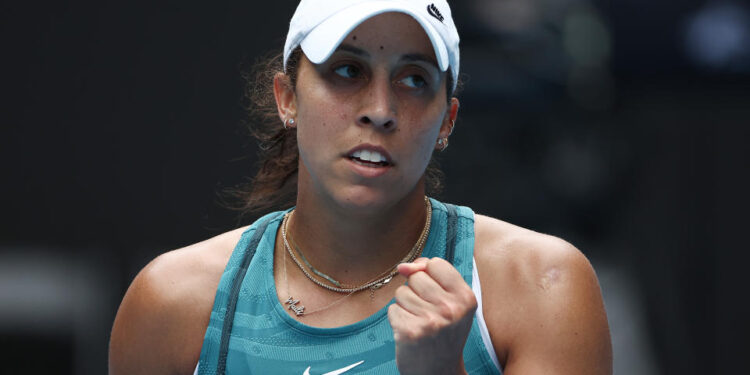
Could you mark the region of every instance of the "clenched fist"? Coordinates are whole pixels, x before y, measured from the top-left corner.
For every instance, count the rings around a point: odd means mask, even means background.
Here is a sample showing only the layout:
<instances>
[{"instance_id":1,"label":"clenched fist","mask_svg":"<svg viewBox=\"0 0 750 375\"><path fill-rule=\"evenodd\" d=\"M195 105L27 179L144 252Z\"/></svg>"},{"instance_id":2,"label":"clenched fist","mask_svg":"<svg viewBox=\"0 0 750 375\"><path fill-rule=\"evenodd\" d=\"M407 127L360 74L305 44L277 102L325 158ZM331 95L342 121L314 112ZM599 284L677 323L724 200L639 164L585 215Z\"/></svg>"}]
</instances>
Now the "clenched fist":
<instances>
[{"instance_id":1,"label":"clenched fist","mask_svg":"<svg viewBox=\"0 0 750 375\"><path fill-rule=\"evenodd\" d=\"M395 294L396 302L388 308L388 318L393 329L396 346L396 360L399 371L402 375L423 374L444 374L449 375L466 374L463 359L463 350L478 303L470 287L455 268L445 260L440 258L420 258L411 263L406 263L398 265L398 272L407 278L407 284L399 287Z\"/></svg>"}]
</instances>

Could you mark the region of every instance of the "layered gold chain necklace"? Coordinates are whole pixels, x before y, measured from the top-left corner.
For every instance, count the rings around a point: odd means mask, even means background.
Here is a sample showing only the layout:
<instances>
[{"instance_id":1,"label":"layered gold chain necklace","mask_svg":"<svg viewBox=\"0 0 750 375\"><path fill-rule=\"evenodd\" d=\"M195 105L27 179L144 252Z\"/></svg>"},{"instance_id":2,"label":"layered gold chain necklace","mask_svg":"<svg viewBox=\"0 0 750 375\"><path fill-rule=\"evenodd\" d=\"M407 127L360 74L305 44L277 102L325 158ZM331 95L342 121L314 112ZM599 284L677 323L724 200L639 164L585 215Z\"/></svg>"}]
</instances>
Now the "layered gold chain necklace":
<instances>
[{"instance_id":1,"label":"layered gold chain necklace","mask_svg":"<svg viewBox=\"0 0 750 375\"><path fill-rule=\"evenodd\" d=\"M374 292L389 283L398 272L397 265L406 262L411 262L421 255L430 230L432 209L429 199L425 196L426 216L425 225L416 243L404 258L374 278L359 285L347 285L340 282L313 267L304 256L300 248L295 243L295 249L304 262L310 269L309 271L300 261L293 250L287 237L289 222L294 213L294 209L285 215L281 224L282 236L285 249L283 263L283 273L287 291L289 297L284 303L298 316L309 315L329 308L341 302L346 298L357 292L367 289L371 291L371 298L375 297ZM308 279L317 285L328 290L346 295L325 306L312 311L305 312L305 307L300 304L300 300L296 300L290 295L286 267L286 256L287 252L294 262ZM325 281L318 280L313 274L322 277Z\"/></svg>"}]
</instances>

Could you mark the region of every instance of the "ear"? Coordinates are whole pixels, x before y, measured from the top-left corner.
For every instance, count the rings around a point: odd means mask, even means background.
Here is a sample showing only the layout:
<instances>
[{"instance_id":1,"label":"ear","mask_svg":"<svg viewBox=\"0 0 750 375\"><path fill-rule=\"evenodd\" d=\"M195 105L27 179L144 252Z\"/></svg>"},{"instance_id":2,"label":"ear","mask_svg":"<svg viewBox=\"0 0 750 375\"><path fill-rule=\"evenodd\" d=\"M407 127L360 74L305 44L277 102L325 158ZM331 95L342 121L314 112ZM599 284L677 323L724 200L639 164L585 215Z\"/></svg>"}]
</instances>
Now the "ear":
<instances>
[{"instance_id":1,"label":"ear","mask_svg":"<svg viewBox=\"0 0 750 375\"><path fill-rule=\"evenodd\" d=\"M446 138L450 136L453 131L459 108L459 101L456 97L451 98L450 107L447 112L443 121L439 134L439 138Z\"/></svg>"},{"instance_id":2,"label":"ear","mask_svg":"<svg viewBox=\"0 0 750 375\"><path fill-rule=\"evenodd\" d=\"M296 96L290 80L286 74L279 72L274 77L274 93L278 114L281 121L285 122L290 119L295 118L297 114L296 101Z\"/></svg>"}]
</instances>

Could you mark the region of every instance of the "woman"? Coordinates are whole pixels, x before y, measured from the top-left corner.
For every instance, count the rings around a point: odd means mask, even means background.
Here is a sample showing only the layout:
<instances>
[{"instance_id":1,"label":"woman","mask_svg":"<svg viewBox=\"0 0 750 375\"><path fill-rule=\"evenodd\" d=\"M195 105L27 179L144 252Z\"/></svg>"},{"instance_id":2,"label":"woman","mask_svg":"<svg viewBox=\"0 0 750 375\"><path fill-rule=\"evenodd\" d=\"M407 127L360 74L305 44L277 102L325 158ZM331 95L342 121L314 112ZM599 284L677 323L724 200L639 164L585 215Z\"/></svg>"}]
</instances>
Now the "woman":
<instances>
[{"instance_id":1,"label":"woman","mask_svg":"<svg viewBox=\"0 0 750 375\"><path fill-rule=\"evenodd\" d=\"M425 197L426 171L434 151L447 148L460 104L453 96L459 67L458 36L446 1L398 0L302 0L291 22L284 53L284 71L273 76L273 91L279 119L274 146L277 153L267 158L256 182L292 161L295 173L282 174L275 182L296 181L296 207L268 214L251 225L158 257L140 272L127 292L114 323L110 352L110 374L254 373L259 374L498 374L611 374L611 351L606 316L595 274L585 257L567 242ZM256 186L256 204L263 189Z\"/></svg>"}]
</instances>

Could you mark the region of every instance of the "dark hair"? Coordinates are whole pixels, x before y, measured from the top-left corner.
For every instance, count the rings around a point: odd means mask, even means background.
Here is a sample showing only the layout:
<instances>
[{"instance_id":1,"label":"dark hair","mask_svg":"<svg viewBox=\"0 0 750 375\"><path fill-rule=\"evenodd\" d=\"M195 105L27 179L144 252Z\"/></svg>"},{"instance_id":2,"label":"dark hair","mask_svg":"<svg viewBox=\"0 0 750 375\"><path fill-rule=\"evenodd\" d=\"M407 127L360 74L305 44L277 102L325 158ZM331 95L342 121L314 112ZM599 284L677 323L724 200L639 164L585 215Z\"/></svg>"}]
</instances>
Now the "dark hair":
<instances>
[{"instance_id":1,"label":"dark hair","mask_svg":"<svg viewBox=\"0 0 750 375\"><path fill-rule=\"evenodd\" d=\"M294 128L285 129L279 121L273 88L274 77L277 73L284 72L283 63L283 53L272 53L257 61L250 72L243 72L242 77L246 80L245 99L245 108L249 114L248 128L251 134L258 142L259 147L258 158L258 171L249 182L237 186L226 191L234 202L228 205L245 215L292 206L296 198L299 156L297 145L296 132ZM442 193L444 176L434 154L425 172L425 188L428 195L434 196ZM299 46L290 56L287 62L286 71L291 87L296 90L297 74L302 52ZM447 83L448 103L454 94L452 75L448 73Z\"/></svg>"}]
</instances>

